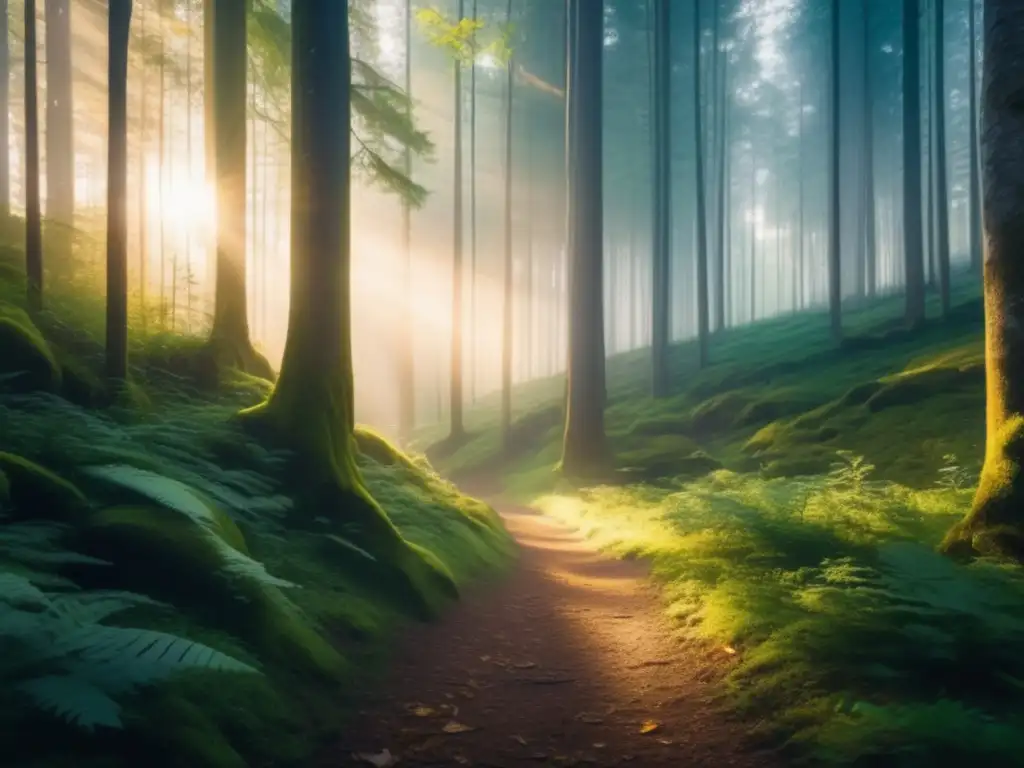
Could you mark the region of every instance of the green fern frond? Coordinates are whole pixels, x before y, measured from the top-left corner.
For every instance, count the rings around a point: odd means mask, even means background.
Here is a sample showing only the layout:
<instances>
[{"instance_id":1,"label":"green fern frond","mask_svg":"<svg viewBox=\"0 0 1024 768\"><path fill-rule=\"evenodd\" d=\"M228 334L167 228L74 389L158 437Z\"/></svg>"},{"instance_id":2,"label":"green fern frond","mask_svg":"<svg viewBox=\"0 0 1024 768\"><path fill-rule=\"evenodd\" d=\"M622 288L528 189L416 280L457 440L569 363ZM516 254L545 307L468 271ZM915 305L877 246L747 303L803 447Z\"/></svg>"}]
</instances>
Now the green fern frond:
<instances>
[{"instance_id":1,"label":"green fern frond","mask_svg":"<svg viewBox=\"0 0 1024 768\"><path fill-rule=\"evenodd\" d=\"M0 600L10 605L15 606L38 608L47 608L50 603L47 596L25 576L12 572L2 571L0 575Z\"/></svg>"},{"instance_id":2,"label":"green fern frond","mask_svg":"<svg viewBox=\"0 0 1024 768\"><path fill-rule=\"evenodd\" d=\"M105 691L82 677L70 675L50 675L32 679L18 686L19 690L28 695L38 707L90 732L97 726L119 728L123 725L120 716L121 707Z\"/></svg>"},{"instance_id":3,"label":"green fern frond","mask_svg":"<svg viewBox=\"0 0 1024 768\"><path fill-rule=\"evenodd\" d=\"M89 476L129 490L157 503L162 507L185 516L194 522L214 532L220 532L219 523L209 505L194 491L183 483L153 472L126 465L108 465L84 468L83 473Z\"/></svg>"},{"instance_id":4,"label":"green fern frond","mask_svg":"<svg viewBox=\"0 0 1024 768\"><path fill-rule=\"evenodd\" d=\"M92 591L74 594L61 594L50 597L49 616L81 625L98 623L115 614L142 606L157 607L165 605L144 595L128 592L110 590L112 591Z\"/></svg>"}]
</instances>

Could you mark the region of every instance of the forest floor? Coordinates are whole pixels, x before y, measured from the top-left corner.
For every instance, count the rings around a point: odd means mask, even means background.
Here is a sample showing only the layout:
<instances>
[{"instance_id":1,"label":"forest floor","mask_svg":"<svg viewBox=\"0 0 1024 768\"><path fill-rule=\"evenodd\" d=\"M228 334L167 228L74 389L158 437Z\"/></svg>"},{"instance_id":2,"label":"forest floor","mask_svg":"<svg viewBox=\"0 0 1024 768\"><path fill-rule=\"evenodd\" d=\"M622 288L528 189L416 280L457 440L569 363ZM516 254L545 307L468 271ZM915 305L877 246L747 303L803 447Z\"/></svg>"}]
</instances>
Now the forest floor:
<instances>
[{"instance_id":1,"label":"forest floor","mask_svg":"<svg viewBox=\"0 0 1024 768\"><path fill-rule=\"evenodd\" d=\"M664 613L664 604L641 561L613 559L601 554L577 530L530 508L497 505L521 549L520 563L500 585L478 586L438 624L416 632L397 656L388 679L363 706L344 742L326 755L323 765L484 766L553 765L639 766L772 766L775 757L746 748L745 729L726 714L716 696L716 685L729 662L728 650L686 640L674 633Z\"/></svg>"}]
</instances>

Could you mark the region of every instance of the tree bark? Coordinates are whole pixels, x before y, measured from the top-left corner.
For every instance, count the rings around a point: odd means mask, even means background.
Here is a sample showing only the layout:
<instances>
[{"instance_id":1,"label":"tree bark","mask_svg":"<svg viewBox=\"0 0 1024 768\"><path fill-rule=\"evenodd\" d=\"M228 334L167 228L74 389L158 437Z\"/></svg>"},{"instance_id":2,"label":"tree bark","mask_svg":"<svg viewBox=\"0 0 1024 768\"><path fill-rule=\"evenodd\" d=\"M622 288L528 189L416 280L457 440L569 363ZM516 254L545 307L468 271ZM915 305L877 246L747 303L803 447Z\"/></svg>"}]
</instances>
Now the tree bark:
<instances>
[{"instance_id":1,"label":"tree bark","mask_svg":"<svg viewBox=\"0 0 1024 768\"><path fill-rule=\"evenodd\" d=\"M451 350L449 394L450 398L450 421L449 440L453 442L461 441L465 435L463 412L464 398L463 375L463 291L464 270L463 261L463 199L462 142L462 61L454 60L454 131L453 230L452 300L451 315ZM458 0L457 17L460 21L464 15L464 0Z\"/></svg>"},{"instance_id":2,"label":"tree bark","mask_svg":"<svg viewBox=\"0 0 1024 768\"><path fill-rule=\"evenodd\" d=\"M978 149L978 118L976 34L976 8L974 0L968 0L969 26L968 100L969 108L970 205L969 236L970 262L973 274L977 274L980 269L983 249L982 238L980 176Z\"/></svg>"},{"instance_id":3,"label":"tree bark","mask_svg":"<svg viewBox=\"0 0 1024 768\"><path fill-rule=\"evenodd\" d=\"M128 342L128 301L127 142L128 125L127 105L128 55L132 9L132 0L110 0L108 12L108 131L106 289L106 340L105 357L107 378L116 386L127 380Z\"/></svg>"},{"instance_id":4,"label":"tree bark","mask_svg":"<svg viewBox=\"0 0 1024 768\"><path fill-rule=\"evenodd\" d=\"M403 197L402 208L402 243L404 262L403 266L402 317L402 326L399 332L399 380L398 384L399 414L399 437L405 443L411 438L416 419L414 326L412 285L411 204ZM405 0L405 39L404 86L406 97L406 116L411 119L412 103L411 95L412 75L411 61L412 41L412 0ZM408 179L412 177L412 153L407 144L403 154L403 171Z\"/></svg>"},{"instance_id":5,"label":"tree bark","mask_svg":"<svg viewBox=\"0 0 1024 768\"><path fill-rule=\"evenodd\" d=\"M906 283L906 322L913 326L925 320L925 269L922 236L921 196L919 61L919 0L903 0L903 122L903 230Z\"/></svg>"},{"instance_id":6,"label":"tree bark","mask_svg":"<svg viewBox=\"0 0 1024 768\"><path fill-rule=\"evenodd\" d=\"M512 420L513 336L513 241L512 228L513 152L513 127L514 61L511 57L506 63L505 160L504 240L504 257L502 313L501 410L500 424L503 449L508 453L512 448L511 424ZM506 25L511 23L512 0L508 0L506 14Z\"/></svg>"},{"instance_id":7,"label":"tree bark","mask_svg":"<svg viewBox=\"0 0 1024 768\"><path fill-rule=\"evenodd\" d=\"M864 155L864 180L865 278L867 294L870 298L875 295L877 284L877 244L874 167L875 158L874 145L874 100L872 90L871 64L870 13L870 0L863 0L864 30L864 68L863 73L864 101L863 147Z\"/></svg>"},{"instance_id":8,"label":"tree bark","mask_svg":"<svg viewBox=\"0 0 1024 768\"><path fill-rule=\"evenodd\" d=\"M0 151L0 218L7 218L10 214L10 120L9 116L10 102L10 48L9 25L9 9L7 0L0 0L0 147L7 148Z\"/></svg>"},{"instance_id":9,"label":"tree bark","mask_svg":"<svg viewBox=\"0 0 1024 768\"><path fill-rule=\"evenodd\" d=\"M566 95L567 99L568 152L569 252L568 307L569 329L566 418L561 468L566 474L579 476L595 474L606 468L610 458L604 430L605 366L602 280L603 213L602 202L602 100L601 95L604 30L603 4L601 0L567 0L570 24Z\"/></svg>"},{"instance_id":10,"label":"tree bark","mask_svg":"<svg viewBox=\"0 0 1024 768\"><path fill-rule=\"evenodd\" d=\"M840 69L840 0L832 0L831 11L831 33L830 148L829 209L829 240L828 273L830 325L833 338L838 341L842 337L841 236L841 225L840 134L841 130L840 111L840 90L841 86Z\"/></svg>"},{"instance_id":11,"label":"tree bark","mask_svg":"<svg viewBox=\"0 0 1024 768\"><path fill-rule=\"evenodd\" d=\"M945 105L945 29L944 0L934 0L935 26L935 37L933 46L935 87L933 116L935 120L935 156L937 205L936 214L936 256L938 264L941 305L943 318L949 315L951 300L950 271L949 220L949 195L947 181L946 134Z\"/></svg>"},{"instance_id":12,"label":"tree bark","mask_svg":"<svg viewBox=\"0 0 1024 768\"><path fill-rule=\"evenodd\" d=\"M247 79L246 0L218 0L213 6L212 16L213 92L213 121L217 201L216 208L216 274L215 301L211 344L219 366L235 367L269 379L272 371L266 360L253 349L249 331L246 274L246 224L247 132L246 127Z\"/></svg>"},{"instance_id":13,"label":"tree bark","mask_svg":"<svg viewBox=\"0 0 1024 768\"><path fill-rule=\"evenodd\" d=\"M373 576L394 582L424 615L435 610L434 594L456 592L449 573L430 553L406 542L363 485L355 460L351 310L350 61L348 29L348 3L340 0L304 0L292 6L291 241L291 278L288 328L279 378L267 402L242 414L250 428L266 430L293 453L296 487L303 489L296 509L306 517L328 517L328 533L343 524L346 539L373 554L382 572Z\"/></svg>"},{"instance_id":14,"label":"tree bark","mask_svg":"<svg viewBox=\"0 0 1024 768\"><path fill-rule=\"evenodd\" d=\"M701 139L703 135L700 92L701 78L701 29L700 2L693 4L693 37L694 55L693 64L695 101L694 110L695 144L696 219L697 241L696 268L698 366L702 368L709 363L709 291L708 282L706 192L704 165L705 144Z\"/></svg>"},{"instance_id":15,"label":"tree bark","mask_svg":"<svg viewBox=\"0 0 1024 768\"><path fill-rule=\"evenodd\" d=\"M45 0L46 102L46 212L52 243L48 250L63 261L71 257L75 177L73 137L73 113L71 7L71 0Z\"/></svg>"},{"instance_id":16,"label":"tree bark","mask_svg":"<svg viewBox=\"0 0 1024 768\"><path fill-rule=\"evenodd\" d=\"M653 12L651 20L651 53L653 72L652 102L651 106L653 195L651 339L652 395L656 398L668 396L670 389L668 354L670 335L671 230L671 121L670 84L671 74L670 51L670 0L653 0Z\"/></svg>"},{"instance_id":17,"label":"tree bark","mask_svg":"<svg viewBox=\"0 0 1024 768\"><path fill-rule=\"evenodd\" d=\"M40 189L38 100L36 0L24 0L24 97L26 146L25 173L26 205L26 257L27 301L31 311L40 311L43 304L43 265Z\"/></svg>"},{"instance_id":18,"label":"tree bark","mask_svg":"<svg viewBox=\"0 0 1024 768\"><path fill-rule=\"evenodd\" d=\"M986 342L986 390L987 436L984 464L971 511L947 536L942 548L954 555L1003 554L1024 560L1024 385L1024 259L1020 258L1019 245L1024 237L1024 198L1019 181L1024 173L1024 146L1019 139L1024 132L1024 114L1019 107L1024 101L1024 82L1020 77L1020 62L1024 56L1024 5L1014 0L986 0L984 7L984 34L982 136L985 241L984 282Z\"/></svg>"}]
</instances>

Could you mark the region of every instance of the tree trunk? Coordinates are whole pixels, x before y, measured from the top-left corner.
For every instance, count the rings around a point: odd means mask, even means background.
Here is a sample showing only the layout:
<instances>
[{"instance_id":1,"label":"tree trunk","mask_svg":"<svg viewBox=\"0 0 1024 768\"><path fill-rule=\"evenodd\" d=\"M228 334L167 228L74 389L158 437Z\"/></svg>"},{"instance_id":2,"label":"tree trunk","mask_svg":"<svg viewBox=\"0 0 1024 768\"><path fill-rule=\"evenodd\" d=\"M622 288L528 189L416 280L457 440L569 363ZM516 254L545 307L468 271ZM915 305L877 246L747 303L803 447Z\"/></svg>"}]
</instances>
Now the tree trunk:
<instances>
[{"instance_id":1,"label":"tree trunk","mask_svg":"<svg viewBox=\"0 0 1024 768\"><path fill-rule=\"evenodd\" d=\"M9 115L10 105L10 48L9 25L9 9L7 0L0 0L0 147L9 148L0 151L0 218L6 219L10 214L10 119Z\"/></svg>"},{"instance_id":2,"label":"tree trunk","mask_svg":"<svg viewBox=\"0 0 1024 768\"><path fill-rule=\"evenodd\" d=\"M412 282L411 213L409 201L403 198L402 207L402 243L404 260L403 269L404 284L402 294L402 326L399 331L399 430L400 439L405 443L409 440L415 427L416 409L415 386L415 364L414 327ZM406 96L406 117L411 119L412 103L411 96L412 0L405 0L405 45L404 84ZM407 178L411 178L412 168L412 152L406 144L403 155L403 170Z\"/></svg>"},{"instance_id":3,"label":"tree trunk","mask_svg":"<svg viewBox=\"0 0 1024 768\"><path fill-rule=\"evenodd\" d=\"M840 134L841 130L840 113L840 31L841 25L839 0L832 0L831 13L831 38L830 139L829 216L828 290L830 318L830 327L833 338L838 341L842 335L841 238L841 223Z\"/></svg>"},{"instance_id":4,"label":"tree trunk","mask_svg":"<svg viewBox=\"0 0 1024 768\"><path fill-rule=\"evenodd\" d=\"M26 259L27 299L30 310L37 311L42 310L43 294L43 265L40 192L38 102L36 8L36 0L24 0L24 74L25 144L26 234Z\"/></svg>"},{"instance_id":5,"label":"tree trunk","mask_svg":"<svg viewBox=\"0 0 1024 768\"><path fill-rule=\"evenodd\" d=\"M941 304L943 318L949 315L951 301L949 227L949 195L947 181L946 134L945 115L945 36L944 32L945 24L944 0L935 0L934 10L935 16L935 36L933 48L934 58L935 88L934 94L935 146L937 209L936 255L938 263Z\"/></svg>"},{"instance_id":6,"label":"tree trunk","mask_svg":"<svg viewBox=\"0 0 1024 768\"><path fill-rule=\"evenodd\" d=\"M115 387L127 380L128 338L128 267L127 260L128 238L127 205L127 97L128 55L132 9L132 0L110 0L108 14L108 168L107 172L106 333L105 361L107 377Z\"/></svg>"},{"instance_id":7,"label":"tree trunk","mask_svg":"<svg viewBox=\"0 0 1024 768\"><path fill-rule=\"evenodd\" d=\"M437 593L455 594L450 575L431 554L406 542L363 485L355 460L351 311L350 62L347 2L336 0L305 0L292 6L291 242L291 278L288 328L279 378L267 402L242 414L250 427L265 430L293 452L296 487L304 489L296 510L307 518L323 517L345 526L345 539L370 552L383 572L372 577L394 582L424 615L434 612Z\"/></svg>"},{"instance_id":8,"label":"tree trunk","mask_svg":"<svg viewBox=\"0 0 1024 768\"><path fill-rule=\"evenodd\" d=\"M513 238L512 234L513 144L513 111L514 61L510 58L506 65L505 156L504 245L504 255L502 317L501 407L500 423L502 446L507 453L513 446L511 437L513 358ZM506 25L511 23L512 0L508 0L506 15Z\"/></svg>"},{"instance_id":9,"label":"tree trunk","mask_svg":"<svg viewBox=\"0 0 1024 768\"><path fill-rule=\"evenodd\" d=\"M947 552L958 555L1002 553L1024 560L1024 350L1024 261L1020 258L1019 245L1024 237L1024 203L1020 183L1024 165L1020 140L1024 123L1019 106L1024 98L1024 85L1020 78L1020 62L1024 57L1024 5L1014 0L986 0L984 7L984 33L982 135L985 240L984 281L986 339L987 435L984 465L972 507L965 519L952 529L942 545Z\"/></svg>"},{"instance_id":10,"label":"tree trunk","mask_svg":"<svg viewBox=\"0 0 1024 768\"><path fill-rule=\"evenodd\" d=\"M566 417L561 468L568 475L587 475L599 472L606 467L610 457L604 430L605 366L602 279L603 212L602 205L602 67L604 32L603 4L601 0L567 0L570 25L566 97L569 153L568 174L569 228L569 329Z\"/></svg>"},{"instance_id":11,"label":"tree trunk","mask_svg":"<svg viewBox=\"0 0 1024 768\"><path fill-rule=\"evenodd\" d=\"M670 388L668 354L670 335L671 229L671 116L670 7L669 0L653 0L651 24L651 53L653 72L651 115L653 161L652 176L653 184L652 279L651 327L652 395L657 398L668 396Z\"/></svg>"},{"instance_id":12,"label":"tree trunk","mask_svg":"<svg viewBox=\"0 0 1024 768\"><path fill-rule=\"evenodd\" d=\"M450 426L449 439L453 442L461 441L465 435L463 416L463 278L463 211L462 130L462 64L457 58L454 63L454 127L453 234L453 245L450 382L449 386L450 404ZM458 0L457 17L460 21L464 15L464 0Z\"/></svg>"},{"instance_id":13,"label":"tree trunk","mask_svg":"<svg viewBox=\"0 0 1024 768\"><path fill-rule=\"evenodd\" d=\"M50 251L62 261L68 260L71 255L75 178L73 136L73 116L71 5L70 0L45 0L46 102L46 212L51 241Z\"/></svg>"},{"instance_id":14,"label":"tree trunk","mask_svg":"<svg viewBox=\"0 0 1024 768\"><path fill-rule=\"evenodd\" d=\"M475 55L469 65L470 71L470 168L469 176L470 188L470 298L469 317L470 321L469 358L469 373L470 401L476 403L477 358L479 353L479 338L477 330L477 281L478 277L477 248L478 244L477 231L477 179L476 162L477 158L476 121L477 72ZM472 17L475 22L478 18L478 0L473 0ZM462 19L462 10L460 6L458 20ZM461 153L461 142L456 149ZM459 91L459 97L461 101L461 91Z\"/></svg>"},{"instance_id":15,"label":"tree trunk","mask_svg":"<svg viewBox=\"0 0 1024 768\"><path fill-rule=\"evenodd\" d=\"M925 267L922 241L921 194L919 63L919 31L918 27L919 9L918 0L903 0L903 42L904 46L903 65L904 69L903 88L903 229L906 282L906 319L909 325L917 325L925 320Z\"/></svg>"},{"instance_id":16,"label":"tree trunk","mask_svg":"<svg viewBox=\"0 0 1024 768\"><path fill-rule=\"evenodd\" d=\"M969 110L970 206L970 227L969 236L970 262L973 274L977 274L981 266L983 247L982 240L981 201L978 147L977 55L976 50L976 8L974 0L968 0L969 28L968 98Z\"/></svg>"},{"instance_id":17,"label":"tree trunk","mask_svg":"<svg viewBox=\"0 0 1024 768\"><path fill-rule=\"evenodd\" d=\"M139 9L140 31L143 52L139 66L140 95L138 163L138 198L137 203L139 214L139 278L141 325L144 333L148 324L147 292L148 254L148 193L146 169L146 129L148 118L147 104L148 86L146 75L146 0L141 0ZM212 86L208 81L203 95L207 106L204 121L204 128L207 138L207 147L211 146L212 101L204 95L212 93ZM212 3L204 3L204 34L208 34L212 29L209 19ZM209 43L206 49L206 61L211 61L212 42ZM212 178L212 166L207 164L207 180ZM207 72L212 71L212 65L207 65Z\"/></svg>"},{"instance_id":18,"label":"tree trunk","mask_svg":"<svg viewBox=\"0 0 1024 768\"><path fill-rule=\"evenodd\" d=\"M219 366L235 367L266 378L272 377L272 371L266 360L252 348L248 320L246 270L246 201L247 153L246 117L247 89L246 0L218 0L213 6L212 18L213 90L213 120L217 201L216 210L216 228L217 248L215 300L211 345Z\"/></svg>"},{"instance_id":19,"label":"tree trunk","mask_svg":"<svg viewBox=\"0 0 1024 768\"><path fill-rule=\"evenodd\" d=\"M864 101L863 147L864 157L864 178L865 278L867 294L870 298L875 295L877 283L877 246L874 165L874 100L872 90L871 64L870 13L870 0L863 0L864 30L864 68L863 73Z\"/></svg>"},{"instance_id":20,"label":"tree trunk","mask_svg":"<svg viewBox=\"0 0 1024 768\"><path fill-rule=\"evenodd\" d=\"M705 147L701 139L703 135L701 112L700 86L701 82L701 31L700 2L693 4L693 37L694 55L693 64L695 97L694 110L695 142L696 221L697 239L696 270L698 358L698 365L702 368L708 364L709 358L708 340L709 326L709 292L708 287L706 189L704 174L704 153Z\"/></svg>"},{"instance_id":21,"label":"tree trunk","mask_svg":"<svg viewBox=\"0 0 1024 768\"><path fill-rule=\"evenodd\" d=\"M715 18L715 34L714 61L721 60L717 98L719 102L718 128L719 138L717 149L717 198L716 214L717 218L716 267L717 274L714 330L720 333L726 326L726 287L729 277L726 270L726 255L728 234L726 212L726 202L729 183L727 172L726 158L729 144L727 113L729 104L729 77L728 54L719 50L721 16L718 11L718 0L714 0L716 9Z\"/></svg>"}]
</instances>

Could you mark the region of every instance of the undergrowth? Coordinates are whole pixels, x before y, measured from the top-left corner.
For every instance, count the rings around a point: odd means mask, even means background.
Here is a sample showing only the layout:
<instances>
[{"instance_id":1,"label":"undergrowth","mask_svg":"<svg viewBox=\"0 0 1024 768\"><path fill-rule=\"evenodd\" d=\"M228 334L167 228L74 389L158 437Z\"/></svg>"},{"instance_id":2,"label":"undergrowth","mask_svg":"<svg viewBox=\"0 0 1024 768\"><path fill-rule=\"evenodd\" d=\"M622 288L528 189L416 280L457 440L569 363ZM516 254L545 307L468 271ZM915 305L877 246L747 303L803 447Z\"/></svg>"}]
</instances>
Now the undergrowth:
<instances>
[{"instance_id":1,"label":"undergrowth","mask_svg":"<svg viewBox=\"0 0 1024 768\"><path fill-rule=\"evenodd\" d=\"M856 454L838 454L829 474L796 478L767 478L724 471L668 489L643 486L594 488L576 495L547 495L537 502L544 511L581 528L598 544L616 555L647 556L664 587L670 615L694 635L717 645L723 660L732 659L725 691L731 703L758 725L756 735L772 743L784 742L794 759L819 764L915 767L964 764L1016 765L1024 748L1024 627L1024 577L1018 569L984 560L962 567L935 553L934 545L969 504L974 477L949 455L939 481L925 490L872 479L872 466Z\"/></svg>"}]
</instances>

